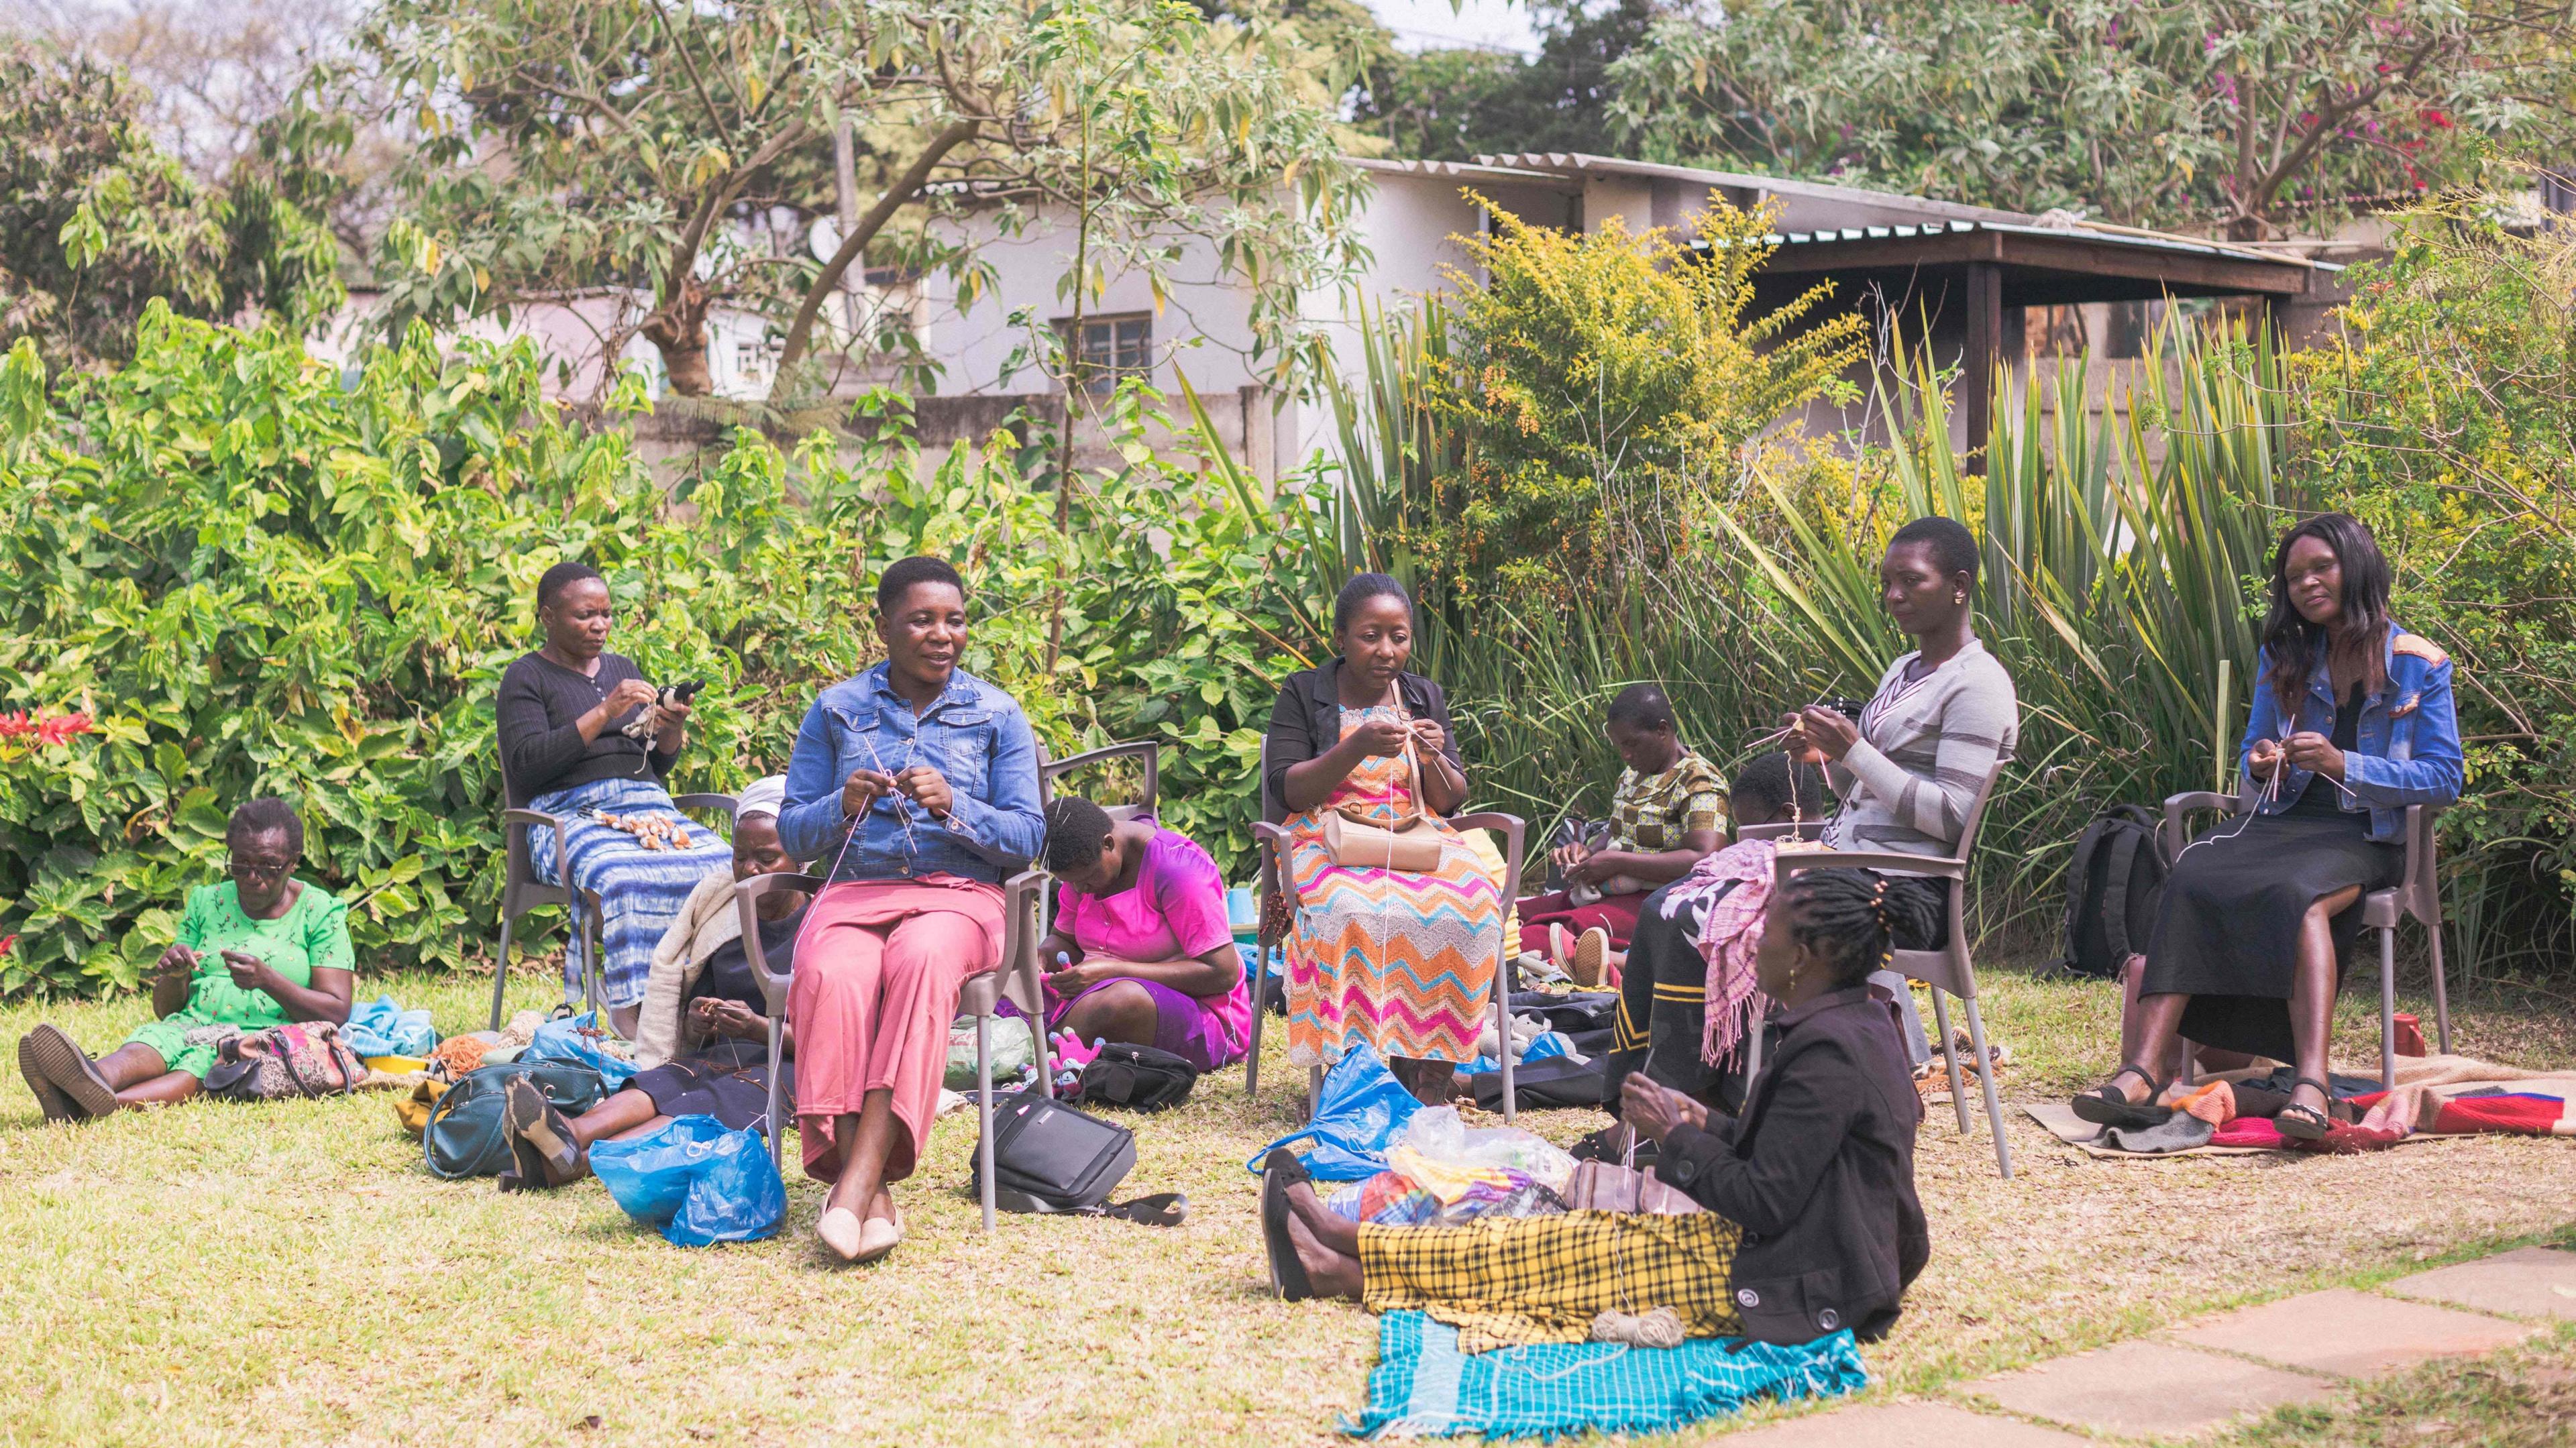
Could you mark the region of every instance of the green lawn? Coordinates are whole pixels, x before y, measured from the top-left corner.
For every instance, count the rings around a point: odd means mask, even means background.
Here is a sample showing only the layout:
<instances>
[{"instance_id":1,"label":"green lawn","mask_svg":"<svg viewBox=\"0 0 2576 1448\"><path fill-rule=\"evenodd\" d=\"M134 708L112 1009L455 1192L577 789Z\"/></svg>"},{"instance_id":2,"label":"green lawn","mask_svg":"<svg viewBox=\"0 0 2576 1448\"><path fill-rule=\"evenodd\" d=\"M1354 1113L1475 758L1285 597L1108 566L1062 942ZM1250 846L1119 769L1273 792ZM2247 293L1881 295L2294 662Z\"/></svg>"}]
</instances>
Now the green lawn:
<instances>
[{"instance_id":1,"label":"green lawn","mask_svg":"<svg viewBox=\"0 0 2576 1448\"><path fill-rule=\"evenodd\" d=\"M1323 1441L1359 1399L1374 1340L1371 1320L1350 1306L1270 1302L1263 1289L1248 1152L1293 1124L1302 1100L1283 1060L1248 1106L1237 1074L1208 1080L1183 1110L1144 1122L1132 1192L1180 1187L1195 1205L1185 1229L1007 1217L986 1237L964 1192L973 1117L948 1118L905 1199L911 1238L877 1269L827 1266L810 1236L820 1188L792 1180L789 1229L771 1243L684 1252L629 1224L593 1183L542 1198L428 1178L384 1096L248 1108L203 1102L83 1128L45 1128L13 1071L0 1092L0 1328L22 1347L0 1359L0 1441L101 1443L1278 1443ZM1896 1335L1866 1352L1883 1392L1913 1391L2145 1332L2184 1315L2559 1235L2576 1216L2576 1142L2497 1138L2415 1145L2372 1158L2096 1163L2015 1121L2020 1177L1999 1182L1983 1127L1963 1140L1942 1108L1925 1128L1920 1174L1936 1250ZM1989 1028L2017 1052L2008 1098L2057 1094L2110 1067L2117 997L2105 986L2042 983L1990 969ZM2531 1065L2576 1061L2576 1016L2547 998L2497 995L2461 1005L2462 1048ZM395 976L364 985L434 1009L443 1030L480 1026L487 981ZM133 999L50 1012L86 1045L111 1046L147 1007ZM2263 1443L2355 1442L2331 1421L2273 1432ZM2351 1057L2375 1050L2373 1022L2357 1007L2343 1021ZM1594 1124L1570 1111L1523 1118L1561 1141ZM0 1011L9 1038L47 1012L23 1004ZM534 977L516 984L517 1004L537 1005L547 987Z\"/></svg>"}]
</instances>

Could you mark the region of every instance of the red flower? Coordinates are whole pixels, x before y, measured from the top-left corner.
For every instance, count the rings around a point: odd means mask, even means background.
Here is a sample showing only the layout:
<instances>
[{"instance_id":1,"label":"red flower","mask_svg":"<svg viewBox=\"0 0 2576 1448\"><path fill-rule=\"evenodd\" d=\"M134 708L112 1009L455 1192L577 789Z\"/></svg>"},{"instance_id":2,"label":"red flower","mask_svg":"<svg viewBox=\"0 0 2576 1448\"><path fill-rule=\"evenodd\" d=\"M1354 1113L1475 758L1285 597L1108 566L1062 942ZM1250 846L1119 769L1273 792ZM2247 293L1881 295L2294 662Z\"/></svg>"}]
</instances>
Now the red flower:
<instances>
[{"instance_id":1,"label":"red flower","mask_svg":"<svg viewBox=\"0 0 2576 1448\"><path fill-rule=\"evenodd\" d=\"M2446 111L2435 107L2425 107L2421 112L2421 118L2429 125L2437 129L2450 129L2455 124Z\"/></svg>"},{"instance_id":2,"label":"red flower","mask_svg":"<svg viewBox=\"0 0 2576 1448\"><path fill-rule=\"evenodd\" d=\"M94 721L84 710L43 719L35 728L39 743L46 746L61 745L71 737L91 731Z\"/></svg>"},{"instance_id":3,"label":"red flower","mask_svg":"<svg viewBox=\"0 0 2576 1448\"><path fill-rule=\"evenodd\" d=\"M0 937L0 957L5 957L14 945L18 935L13 933L4 937Z\"/></svg>"},{"instance_id":4,"label":"red flower","mask_svg":"<svg viewBox=\"0 0 2576 1448\"><path fill-rule=\"evenodd\" d=\"M21 737L34 732L38 726L31 721L25 711L18 711L0 715L0 738Z\"/></svg>"}]
</instances>

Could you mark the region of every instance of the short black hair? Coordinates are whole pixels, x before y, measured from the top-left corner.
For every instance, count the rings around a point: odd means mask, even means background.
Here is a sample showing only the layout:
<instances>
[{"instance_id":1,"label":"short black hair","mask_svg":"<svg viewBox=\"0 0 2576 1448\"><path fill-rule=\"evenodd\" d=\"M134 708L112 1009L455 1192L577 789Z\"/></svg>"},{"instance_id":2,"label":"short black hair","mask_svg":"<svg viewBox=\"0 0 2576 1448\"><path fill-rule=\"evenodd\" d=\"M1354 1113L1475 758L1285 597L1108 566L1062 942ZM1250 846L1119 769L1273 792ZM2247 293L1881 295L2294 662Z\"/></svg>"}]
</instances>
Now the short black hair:
<instances>
[{"instance_id":1,"label":"short black hair","mask_svg":"<svg viewBox=\"0 0 2576 1448\"><path fill-rule=\"evenodd\" d=\"M1980 570L1980 550L1975 538L1965 526L1953 519L1937 516L1927 516L1905 524L1890 539L1889 552L1900 546L1920 544L1927 546L1937 567L1944 576L1964 572L1973 586Z\"/></svg>"},{"instance_id":2,"label":"short black hair","mask_svg":"<svg viewBox=\"0 0 2576 1448\"><path fill-rule=\"evenodd\" d=\"M238 807L229 818L225 834L227 848L233 848L248 840L272 833L283 833L286 837L289 857L300 856L304 843L304 829L298 814L284 799L274 796L260 796L247 801Z\"/></svg>"},{"instance_id":3,"label":"short black hair","mask_svg":"<svg viewBox=\"0 0 2576 1448\"><path fill-rule=\"evenodd\" d=\"M1821 818L1824 813L1820 768L1793 769L1785 751L1768 750L1753 757L1732 774L1730 786L1731 809L1738 823L1773 822L1789 810L1795 781L1795 801L1802 818Z\"/></svg>"},{"instance_id":4,"label":"short black hair","mask_svg":"<svg viewBox=\"0 0 2576 1448\"><path fill-rule=\"evenodd\" d=\"M1659 686L1651 683L1634 683L1622 689L1608 705L1606 722L1625 725L1633 729L1662 732L1676 732L1678 723L1668 697Z\"/></svg>"},{"instance_id":5,"label":"short black hair","mask_svg":"<svg viewBox=\"0 0 2576 1448\"><path fill-rule=\"evenodd\" d=\"M605 580L595 568L577 560L565 560L552 566L541 576L537 586L536 599L539 608L550 607L567 588L583 580L599 580L605 587Z\"/></svg>"},{"instance_id":6,"label":"short black hair","mask_svg":"<svg viewBox=\"0 0 2576 1448\"><path fill-rule=\"evenodd\" d=\"M889 613L913 587L924 584L942 584L956 589L962 598L965 593L964 583L958 571L944 559L917 555L901 559L887 566L881 575L876 588L876 604L880 614Z\"/></svg>"},{"instance_id":7,"label":"short black hair","mask_svg":"<svg viewBox=\"0 0 2576 1448\"><path fill-rule=\"evenodd\" d=\"M1412 601L1406 589L1398 580L1384 573L1365 572L1353 576L1337 594L1333 611L1333 628L1336 633L1345 632L1353 615L1372 598L1391 595L1403 603L1409 615L1412 609Z\"/></svg>"},{"instance_id":8,"label":"short black hair","mask_svg":"<svg viewBox=\"0 0 2576 1448\"><path fill-rule=\"evenodd\" d=\"M1044 809L1046 869L1057 874L1089 868L1099 860L1103 841L1114 826L1103 808L1082 797L1066 795L1051 799Z\"/></svg>"},{"instance_id":9,"label":"short black hair","mask_svg":"<svg viewBox=\"0 0 2576 1448\"><path fill-rule=\"evenodd\" d=\"M1933 929L1932 906L1916 891L1890 891L1888 878L1872 871L1853 869L1811 869L1793 874L1785 888L1795 939L1831 963L1835 988L1856 987L1888 960L1895 938L1929 939Z\"/></svg>"}]
</instances>

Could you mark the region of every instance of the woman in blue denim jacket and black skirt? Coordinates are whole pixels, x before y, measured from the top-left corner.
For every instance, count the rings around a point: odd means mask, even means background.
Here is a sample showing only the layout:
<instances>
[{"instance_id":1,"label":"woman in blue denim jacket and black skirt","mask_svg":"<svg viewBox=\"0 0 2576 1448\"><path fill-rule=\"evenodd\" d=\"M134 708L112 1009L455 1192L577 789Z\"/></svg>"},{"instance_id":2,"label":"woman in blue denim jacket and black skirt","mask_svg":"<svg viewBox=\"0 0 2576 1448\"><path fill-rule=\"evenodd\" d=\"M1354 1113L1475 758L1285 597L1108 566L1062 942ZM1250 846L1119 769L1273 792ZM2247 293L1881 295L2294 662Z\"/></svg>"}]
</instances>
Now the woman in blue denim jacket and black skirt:
<instances>
[{"instance_id":1,"label":"woman in blue denim jacket and black skirt","mask_svg":"<svg viewBox=\"0 0 2576 1448\"><path fill-rule=\"evenodd\" d=\"M2182 851L2157 911L2140 989L2137 1055L2105 1085L2073 1101L2077 1116L2107 1125L2145 1126L2165 1118L2152 1065L2166 1059L2177 1034L2199 1045L2289 1061L2297 1083L2276 1124L2285 1136L2315 1140L2329 1129L2327 1071L2333 1005L2367 892L2397 884L2403 874L2406 807L2450 805L2461 791L2463 768L2449 660L2440 648L2389 620L2390 569L2368 528L2349 515L2328 512L2286 533L2276 553L2258 679L2239 767L2264 790L2253 814Z\"/></svg>"},{"instance_id":2,"label":"woman in blue denim jacket and black skirt","mask_svg":"<svg viewBox=\"0 0 2576 1448\"><path fill-rule=\"evenodd\" d=\"M1002 880L1038 854L1043 836L1035 742L1027 718L1009 694L958 669L968 634L962 581L948 563L918 556L890 564L879 581L877 628L888 658L820 694L799 728L778 828L789 854L818 861L829 881L810 906L797 945L788 1009L797 1051L797 1111L806 1173L832 1185L817 1232L845 1260L875 1260L901 1238L901 1220L886 1185L910 1175L932 1124L961 983L999 965L1004 933Z\"/></svg>"}]
</instances>

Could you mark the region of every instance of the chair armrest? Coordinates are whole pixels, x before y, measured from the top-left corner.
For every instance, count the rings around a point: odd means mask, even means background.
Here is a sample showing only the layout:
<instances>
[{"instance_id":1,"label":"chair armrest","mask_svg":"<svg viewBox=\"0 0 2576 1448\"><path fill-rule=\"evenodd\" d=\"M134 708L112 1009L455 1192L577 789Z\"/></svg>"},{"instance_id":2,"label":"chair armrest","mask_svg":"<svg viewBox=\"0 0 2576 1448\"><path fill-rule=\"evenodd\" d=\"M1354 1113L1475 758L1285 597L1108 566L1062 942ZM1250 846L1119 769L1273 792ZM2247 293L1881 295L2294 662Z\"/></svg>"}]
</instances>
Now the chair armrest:
<instances>
[{"instance_id":1,"label":"chair armrest","mask_svg":"<svg viewBox=\"0 0 2576 1448\"><path fill-rule=\"evenodd\" d=\"M1506 876L1502 883L1502 899L1507 907L1518 898L1527 826L1522 817L1498 811L1486 811L1458 816L1447 823L1455 830L1486 829L1503 833Z\"/></svg>"},{"instance_id":2,"label":"chair armrest","mask_svg":"<svg viewBox=\"0 0 2576 1448\"><path fill-rule=\"evenodd\" d=\"M679 795L674 798L674 805L681 809L703 809L723 812L730 824L737 812L737 798L731 795L708 793Z\"/></svg>"},{"instance_id":3,"label":"chair armrest","mask_svg":"<svg viewBox=\"0 0 2576 1448\"><path fill-rule=\"evenodd\" d=\"M1256 842L1278 848L1285 848L1290 836L1284 826L1266 822L1254 822L1249 827Z\"/></svg>"},{"instance_id":4,"label":"chair armrest","mask_svg":"<svg viewBox=\"0 0 2576 1448\"><path fill-rule=\"evenodd\" d=\"M1015 874L1004 882L1005 929L1002 952L997 973L1006 988L1015 971L1024 975L1032 998L1021 1003L1036 1020L1044 1017L1042 977L1035 951L1040 936L1039 915L1048 874L1042 869L1028 869Z\"/></svg>"},{"instance_id":5,"label":"chair armrest","mask_svg":"<svg viewBox=\"0 0 2576 1448\"><path fill-rule=\"evenodd\" d=\"M2188 814L2195 810L2213 810L2223 815L2240 812L2246 803L2240 796L2209 791L2188 791L2167 797L2163 804L2163 818L2159 833L2159 841L2169 866L2189 841Z\"/></svg>"},{"instance_id":6,"label":"chair armrest","mask_svg":"<svg viewBox=\"0 0 2576 1448\"><path fill-rule=\"evenodd\" d=\"M558 862L569 861L568 834L568 818L523 808L506 808L502 816L505 832L519 826L550 829L556 837ZM563 869L569 879L568 866L559 864L558 868Z\"/></svg>"},{"instance_id":7,"label":"chair armrest","mask_svg":"<svg viewBox=\"0 0 2576 1448\"><path fill-rule=\"evenodd\" d=\"M1079 769L1103 763L1121 757L1133 756L1141 761L1144 774L1141 805L1150 812L1158 805L1159 741L1146 740L1123 742L1088 751L1061 760L1049 761L1042 770L1050 780Z\"/></svg>"},{"instance_id":8,"label":"chair armrest","mask_svg":"<svg viewBox=\"0 0 2576 1448\"><path fill-rule=\"evenodd\" d=\"M774 1013L782 1009L792 972L773 972L768 964L759 929L758 903L765 895L784 890L795 890L818 895L826 882L811 874L774 873L757 875L736 884L734 891L742 946L747 964Z\"/></svg>"},{"instance_id":9,"label":"chair armrest","mask_svg":"<svg viewBox=\"0 0 2576 1448\"><path fill-rule=\"evenodd\" d=\"M1775 860L1775 881L1785 884L1791 875L1802 870L1824 868L1862 869L1961 880L1965 877L1966 863L1960 860L1884 851L1813 850L1779 853Z\"/></svg>"}]
</instances>

